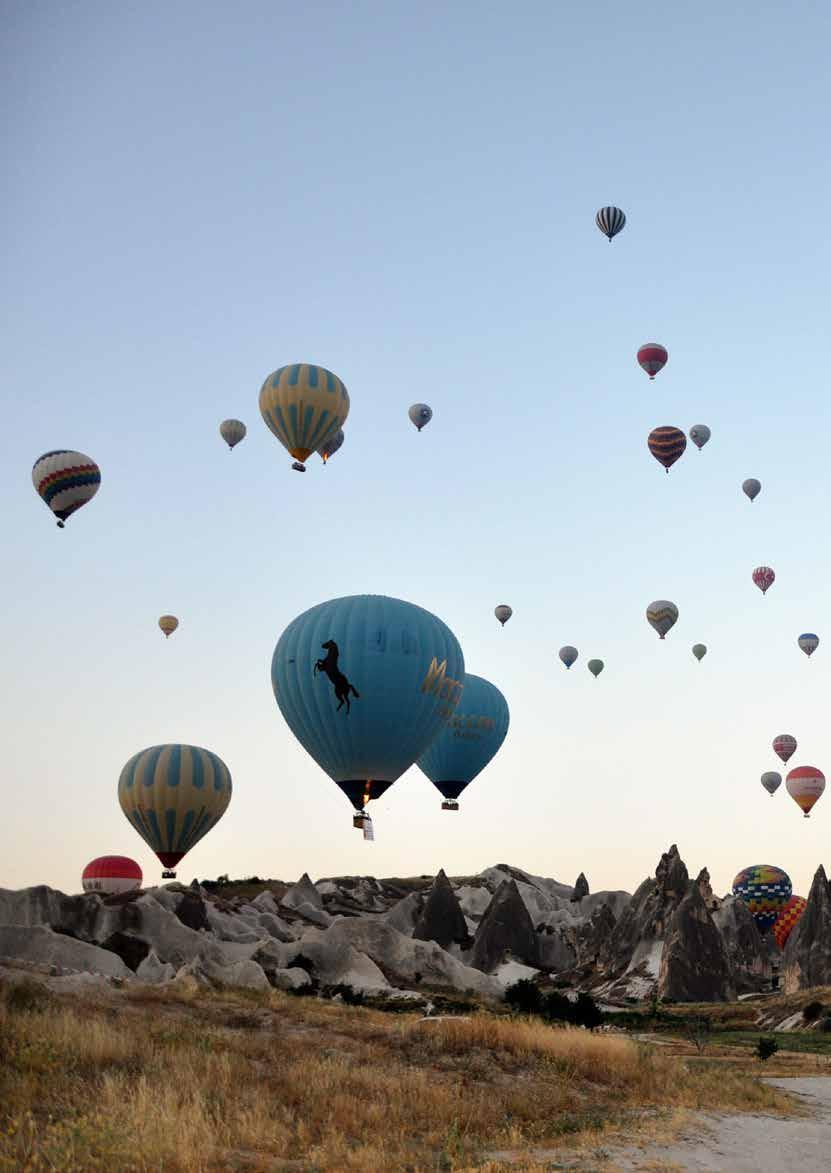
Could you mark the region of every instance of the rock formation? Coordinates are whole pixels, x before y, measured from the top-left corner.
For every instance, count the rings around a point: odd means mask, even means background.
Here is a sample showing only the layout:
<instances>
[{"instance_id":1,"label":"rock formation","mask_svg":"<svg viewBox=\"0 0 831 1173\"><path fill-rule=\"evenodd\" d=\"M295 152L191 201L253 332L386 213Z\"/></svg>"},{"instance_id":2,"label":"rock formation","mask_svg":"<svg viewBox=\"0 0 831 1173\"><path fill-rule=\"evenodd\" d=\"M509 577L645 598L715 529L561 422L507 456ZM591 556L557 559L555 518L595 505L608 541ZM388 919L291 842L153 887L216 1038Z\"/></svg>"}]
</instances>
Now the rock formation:
<instances>
[{"instance_id":1,"label":"rock formation","mask_svg":"<svg viewBox=\"0 0 831 1173\"><path fill-rule=\"evenodd\" d=\"M714 923L703 897L699 878L690 884L686 894L677 906L668 925L659 969L657 992L661 997L675 1001L730 1001L736 996L731 981L730 964L722 938Z\"/></svg>"},{"instance_id":2,"label":"rock formation","mask_svg":"<svg viewBox=\"0 0 831 1173\"><path fill-rule=\"evenodd\" d=\"M589 886L585 874L581 872L576 881L571 899L574 902L580 902L585 896L589 895Z\"/></svg>"},{"instance_id":3,"label":"rock formation","mask_svg":"<svg viewBox=\"0 0 831 1173\"><path fill-rule=\"evenodd\" d=\"M453 889L443 869L437 875L413 928L412 935L415 939L435 942L445 949L453 943L465 948L469 943L469 935L467 923Z\"/></svg>"},{"instance_id":4,"label":"rock formation","mask_svg":"<svg viewBox=\"0 0 831 1173\"><path fill-rule=\"evenodd\" d=\"M531 966L537 965L539 960L539 944L531 918L518 890L515 879L505 879L496 891L476 932L471 959L471 966L485 973L491 973L504 961L509 958Z\"/></svg>"},{"instance_id":5,"label":"rock formation","mask_svg":"<svg viewBox=\"0 0 831 1173\"><path fill-rule=\"evenodd\" d=\"M783 954L781 969L781 982L784 993L791 993L802 988L831 984L831 889L824 869L821 865L814 875L805 910L787 940Z\"/></svg>"},{"instance_id":6,"label":"rock formation","mask_svg":"<svg viewBox=\"0 0 831 1173\"><path fill-rule=\"evenodd\" d=\"M769 952L759 932L754 919L745 902L730 895L724 899L712 914L713 921L721 936L731 965L731 981L738 994L763 991L768 985L771 977L771 965Z\"/></svg>"}]
</instances>

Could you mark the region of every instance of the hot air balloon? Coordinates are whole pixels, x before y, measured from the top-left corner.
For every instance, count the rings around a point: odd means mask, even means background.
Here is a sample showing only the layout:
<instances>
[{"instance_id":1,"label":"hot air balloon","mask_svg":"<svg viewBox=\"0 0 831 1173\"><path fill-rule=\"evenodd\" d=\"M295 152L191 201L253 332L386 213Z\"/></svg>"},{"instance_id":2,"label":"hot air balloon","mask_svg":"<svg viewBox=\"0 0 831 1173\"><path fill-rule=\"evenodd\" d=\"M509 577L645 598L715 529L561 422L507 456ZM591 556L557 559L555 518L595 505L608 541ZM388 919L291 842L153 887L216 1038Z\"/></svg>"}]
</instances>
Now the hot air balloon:
<instances>
[{"instance_id":1,"label":"hot air balloon","mask_svg":"<svg viewBox=\"0 0 831 1173\"><path fill-rule=\"evenodd\" d=\"M158 623L159 627L167 639L178 627L179 623L178 618L172 615L164 615L159 618Z\"/></svg>"},{"instance_id":2,"label":"hot air balloon","mask_svg":"<svg viewBox=\"0 0 831 1173\"><path fill-rule=\"evenodd\" d=\"M689 437L696 447L700 450L705 446L711 437L711 429L706 425L700 424L692 427L689 433Z\"/></svg>"},{"instance_id":3,"label":"hot air balloon","mask_svg":"<svg viewBox=\"0 0 831 1173\"><path fill-rule=\"evenodd\" d=\"M804 633L798 637L798 645L805 654L810 657L816 649L820 641L818 636L813 633Z\"/></svg>"},{"instance_id":4,"label":"hot air balloon","mask_svg":"<svg viewBox=\"0 0 831 1173\"><path fill-rule=\"evenodd\" d=\"M596 679L604 668L604 661L597 659L592 659L588 661L587 666L589 670Z\"/></svg>"},{"instance_id":5,"label":"hot air balloon","mask_svg":"<svg viewBox=\"0 0 831 1173\"><path fill-rule=\"evenodd\" d=\"M175 878L173 869L184 856L221 818L230 802L232 790L231 776L224 762L210 750L183 744L168 744L147 748L134 755L122 769L118 785L118 797L124 815L155 853L165 868L163 878Z\"/></svg>"},{"instance_id":6,"label":"hot air balloon","mask_svg":"<svg viewBox=\"0 0 831 1173\"><path fill-rule=\"evenodd\" d=\"M786 778L786 788L788 792L803 812L804 817L808 819L812 808L821 796L825 788L825 776L818 768L811 766L802 766L791 769Z\"/></svg>"},{"instance_id":7,"label":"hot air balloon","mask_svg":"<svg viewBox=\"0 0 831 1173\"><path fill-rule=\"evenodd\" d=\"M505 740L509 724L509 710L504 696L492 683L480 677L466 673L462 698L453 714L417 761L418 766L443 796L442 810L457 811L459 795L481 772L493 758Z\"/></svg>"},{"instance_id":8,"label":"hot air balloon","mask_svg":"<svg viewBox=\"0 0 831 1173\"><path fill-rule=\"evenodd\" d=\"M433 413L431 408L427 404L417 403L411 406L408 411L409 418L419 432L429 423L432 418Z\"/></svg>"},{"instance_id":9,"label":"hot air balloon","mask_svg":"<svg viewBox=\"0 0 831 1173\"><path fill-rule=\"evenodd\" d=\"M313 607L291 622L276 644L271 667L272 684L278 706L291 731L315 761L339 787L357 810L355 825L362 826L363 808L368 801L381 796L421 755L457 708L464 685L464 658L456 637L440 619L418 606L390 597L363 595L330 600Z\"/></svg>"},{"instance_id":10,"label":"hot air balloon","mask_svg":"<svg viewBox=\"0 0 831 1173\"><path fill-rule=\"evenodd\" d=\"M760 932L765 933L774 923L777 917L790 899L792 892L792 885L789 877L783 870L771 865L754 865L741 870L733 880L732 890L734 895L744 901L752 914Z\"/></svg>"},{"instance_id":11,"label":"hot air balloon","mask_svg":"<svg viewBox=\"0 0 831 1173\"><path fill-rule=\"evenodd\" d=\"M648 437L648 448L655 459L664 466L667 473L672 465L683 455L686 447L686 438L682 430L672 426L661 426L652 430Z\"/></svg>"},{"instance_id":12,"label":"hot air balloon","mask_svg":"<svg viewBox=\"0 0 831 1173\"><path fill-rule=\"evenodd\" d=\"M782 778L781 774L775 771L769 771L761 774L761 784L768 793L772 797L781 784Z\"/></svg>"},{"instance_id":13,"label":"hot air balloon","mask_svg":"<svg viewBox=\"0 0 831 1173\"><path fill-rule=\"evenodd\" d=\"M494 614L504 628L505 623L512 617L512 609L509 605L501 604L494 609Z\"/></svg>"},{"instance_id":14,"label":"hot air balloon","mask_svg":"<svg viewBox=\"0 0 831 1173\"><path fill-rule=\"evenodd\" d=\"M219 430L222 437L231 449L245 438L247 431L246 425L241 421L236 419L226 419L220 425Z\"/></svg>"},{"instance_id":15,"label":"hot air balloon","mask_svg":"<svg viewBox=\"0 0 831 1173\"><path fill-rule=\"evenodd\" d=\"M699 663L707 653L707 649L705 645L698 643L692 646L692 653Z\"/></svg>"},{"instance_id":16,"label":"hot air balloon","mask_svg":"<svg viewBox=\"0 0 831 1173\"><path fill-rule=\"evenodd\" d=\"M558 654L560 659L568 670L578 658L578 650L572 646L566 645L560 649Z\"/></svg>"},{"instance_id":17,"label":"hot air balloon","mask_svg":"<svg viewBox=\"0 0 831 1173\"><path fill-rule=\"evenodd\" d=\"M757 587L765 594L775 580L775 573L772 568L765 566L758 566L752 573L752 580Z\"/></svg>"},{"instance_id":18,"label":"hot air balloon","mask_svg":"<svg viewBox=\"0 0 831 1173\"><path fill-rule=\"evenodd\" d=\"M773 936L780 950L784 949L786 943L791 933L801 918L807 907L807 899L793 894L779 913L773 925Z\"/></svg>"},{"instance_id":19,"label":"hot air balloon","mask_svg":"<svg viewBox=\"0 0 831 1173\"><path fill-rule=\"evenodd\" d=\"M745 494L750 500L752 502L759 493L761 489L761 484L756 478L747 478L742 484L742 489Z\"/></svg>"},{"instance_id":20,"label":"hot air balloon","mask_svg":"<svg viewBox=\"0 0 831 1173\"><path fill-rule=\"evenodd\" d=\"M622 210L613 206L607 206L599 209L596 215L596 224L602 233L607 236L609 242L622 230L626 223L626 216Z\"/></svg>"},{"instance_id":21,"label":"hot air balloon","mask_svg":"<svg viewBox=\"0 0 831 1173\"><path fill-rule=\"evenodd\" d=\"M655 375L663 368L668 360L668 352L662 345L655 343L647 343L640 347L637 353L637 360L642 369L649 375L650 380L654 379Z\"/></svg>"},{"instance_id":22,"label":"hot air balloon","mask_svg":"<svg viewBox=\"0 0 831 1173\"><path fill-rule=\"evenodd\" d=\"M142 871L139 865L129 857L114 855L109 855L96 858L86 865L82 874L82 885L84 892L99 892L107 895L123 893L140 888L142 883Z\"/></svg>"},{"instance_id":23,"label":"hot air balloon","mask_svg":"<svg viewBox=\"0 0 831 1173\"><path fill-rule=\"evenodd\" d=\"M649 623L663 641L666 634L675 624L679 615L678 609L675 604L667 600L656 600L649 605L646 611L646 617Z\"/></svg>"},{"instance_id":24,"label":"hot air balloon","mask_svg":"<svg viewBox=\"0 0 831 1173\"><path fill-rule=\"evenodd\" d=\"M58 519L57 526L62 529L68 517L90 500L97 493L101 480L101 472L95 461L80 452L69 450L53 450L42 455L35 463L32 469L32 481L37 492Z\"/></svg>"},{"instance_id":25,"label":"hot air balloon","mask_svg":"<svg viewBox=\"0 0 831 1173\"><path fill-rule=\"evenodd\" d=\"M342 381L330 371L320 366L300 363L282 367L267 377L259 393L259 408L266 425L295 459L293 466L298 471L305 471L303 463L312 452L316 451L342 427L348 415L350 404L349 395Z\"/></svg>"},{"instance_id":26,"label":"hot air balloon","mask_svg":"<svg viewBox=\"0 0 831 1173\"><path fill-rule=\"evenodd\" d=\"M317 450L325 465L330 457L337 452L344 443L345 435L343 429L340 429L322 445Z\"/></svg>"},{"instance_id":27,"label":"hot air balloon","mask_svg":"<svg viewBox=\"0 0 831 1173\"><path fill-rule=\"evenodd\" d=\"M787 763L797 748L797 741L792 735L786 734L775 736L772 744L773 750L784 763Z\"/></svg>"}]
</instances>

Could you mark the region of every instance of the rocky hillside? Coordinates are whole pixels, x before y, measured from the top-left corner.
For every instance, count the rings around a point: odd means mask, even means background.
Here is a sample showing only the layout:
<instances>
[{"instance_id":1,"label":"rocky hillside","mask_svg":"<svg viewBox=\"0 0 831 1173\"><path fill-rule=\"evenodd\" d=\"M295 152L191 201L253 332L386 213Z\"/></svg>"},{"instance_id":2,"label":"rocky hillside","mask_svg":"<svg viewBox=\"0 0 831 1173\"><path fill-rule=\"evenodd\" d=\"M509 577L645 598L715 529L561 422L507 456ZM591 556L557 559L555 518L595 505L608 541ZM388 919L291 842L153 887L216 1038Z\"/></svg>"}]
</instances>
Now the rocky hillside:
<instances>
[{"instance_id":1,"label":"rocky hillside","mask_svg":"<svg viewBox=\"0 0 831 1173\"><path fill-rule=\"evenodd\" d=\"M622 891L591 892L582 872L573 887L502 863L474 876L389 879L338 877L313 881L305 874L295 883L269 882L173 884L105 899L96 894L69 896L44 886L15 891L0 890L0 963L44 967L58 986L116 980L158 983L189 980L210 986L333 990L345 988L377 996L423 998L442 993L464 993L486 1001L500 1000L507 985L522 977L552 978L561 986L592 990L607 1003L618 1004L657 997L680 1002L724 1001L769 987L776 947L760 935L742 902L714 896L706 869L692 880L674 845L632 895ZM831 983L831 888L821 868L811 889L808 910L787 944L782 970L787 990Z\"/></svg>"}]
</instances>

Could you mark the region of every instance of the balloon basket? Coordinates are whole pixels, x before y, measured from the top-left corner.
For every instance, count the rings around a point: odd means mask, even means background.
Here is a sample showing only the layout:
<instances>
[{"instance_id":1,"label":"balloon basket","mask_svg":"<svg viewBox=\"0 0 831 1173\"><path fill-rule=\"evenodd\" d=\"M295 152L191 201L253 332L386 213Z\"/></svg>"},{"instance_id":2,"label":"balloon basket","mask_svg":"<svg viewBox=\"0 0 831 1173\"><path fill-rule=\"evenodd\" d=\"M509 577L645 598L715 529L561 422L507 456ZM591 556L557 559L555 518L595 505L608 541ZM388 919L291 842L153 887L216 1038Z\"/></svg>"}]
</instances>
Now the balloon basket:
<instances>
[{"instance_id":1,"label":"balloon basket","mask_svg":"<svg viewBox=\"0 0 831 1173\"><path fill-rule=\"evenodd\" d=\"M306 472L306 467L303 463L299 461L295 461L291 466L293 470L300 472Z\"/></svg>"},{"instance_id":2,"label":"balloon basket","mask_svg":"<svg viewBox=\"0 0 831 1173\"><path fill-rule=\"evenodd\" d=\"M444 811L459 811L459 804L455 801L449 800L447 801L443 801L440 808Z\"/></svg>"},{"instance_id":3,"label":"balloon basket","mask_svg":"<svg viewBox=\"0 0 831 1173\"><path fill-rule=\"evenodd\" d=\"M176 872L171 870L164 870L162 873L162 879L176 879Z\"/></svg>"},{"instance_id":4,"label":"balloon basket","mask_svg":"<svg viewBox=\"0 0 831 1173\"><path fill-rule=\"evenodd\" d=\"M356 811L353 815L352 824L355 829L363 830L368 817L364 812Z\"/></svg>"}]
</instances>

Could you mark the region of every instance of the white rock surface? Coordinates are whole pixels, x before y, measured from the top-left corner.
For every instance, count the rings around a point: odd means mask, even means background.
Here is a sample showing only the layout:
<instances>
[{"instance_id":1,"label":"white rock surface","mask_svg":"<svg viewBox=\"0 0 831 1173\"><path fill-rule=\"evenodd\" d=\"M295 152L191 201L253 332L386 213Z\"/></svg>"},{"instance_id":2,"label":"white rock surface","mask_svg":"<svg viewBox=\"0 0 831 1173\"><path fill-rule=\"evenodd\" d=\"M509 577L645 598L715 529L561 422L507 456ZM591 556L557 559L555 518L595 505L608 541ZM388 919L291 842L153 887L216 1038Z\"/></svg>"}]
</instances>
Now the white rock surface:
<instances>
[{"instance_id":1,"label":"white rock surface","mask_svg":"<svg viewBox=\"0 0 831 1173\"><path fill-rule=\"evenodd\" d=\"M46 926L0 925L0 958L9 958L55 966L61 971L66 970L102 974L108 977L131 978L133 973L115 953L55 932Z\"/></svg>"}]
</instances>

